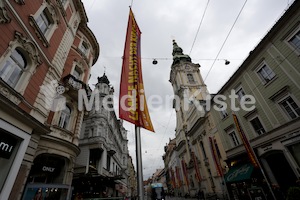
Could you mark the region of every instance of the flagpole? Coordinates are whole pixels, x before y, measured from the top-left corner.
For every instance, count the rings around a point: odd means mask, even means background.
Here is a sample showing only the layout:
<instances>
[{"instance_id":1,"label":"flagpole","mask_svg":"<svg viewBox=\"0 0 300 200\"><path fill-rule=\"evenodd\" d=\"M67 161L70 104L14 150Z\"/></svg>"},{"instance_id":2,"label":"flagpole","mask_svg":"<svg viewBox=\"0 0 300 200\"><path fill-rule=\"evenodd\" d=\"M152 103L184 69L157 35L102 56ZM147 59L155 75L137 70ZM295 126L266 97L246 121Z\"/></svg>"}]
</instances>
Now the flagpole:
<instances>
[{"instance_id":1,"label":"flagpole","mask_svg":"<svg viewBox=\"0 0 300 200\"><path fill-rule=\"evenodd\" d=\"M136 155L137 173L137 177L138 195L138 200L142 200L144 199L143 188L143 179L142 162L141 145L141 140L140 127L139 127L135 125L135 129L136 143Z\"/></svg>"}]
</instances>

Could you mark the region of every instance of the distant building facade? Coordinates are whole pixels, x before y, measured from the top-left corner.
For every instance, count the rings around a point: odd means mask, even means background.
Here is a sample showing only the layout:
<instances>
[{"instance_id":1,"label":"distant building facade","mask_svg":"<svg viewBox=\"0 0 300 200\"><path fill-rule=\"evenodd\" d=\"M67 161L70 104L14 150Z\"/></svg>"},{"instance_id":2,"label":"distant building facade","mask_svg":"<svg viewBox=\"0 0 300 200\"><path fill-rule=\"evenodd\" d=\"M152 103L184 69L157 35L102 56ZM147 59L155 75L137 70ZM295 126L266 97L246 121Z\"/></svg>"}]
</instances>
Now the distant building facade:
<instances>
[{"instance_id":1,"label":"distant building facade","mask_svg":"<svg viewBox=\"0 0 300 200\"><path fill-rule=\"evenodd\" d=\"M134 167L133 163L132 158L129 154L128 156L127 169L128 174L127 195L129 197L133 197L137 196L137 175L135 170Z\"/></svg>"},{"instance_id":2,"label":"distant building facade","mask_svg":"<svg viewBox=\"0 0 300 200\"><path fill-rule=\"evenodd\" d=\"M0 143L0 166L0 199L11 199L15 200L22 198L33 199L34 195L40 191L44 197L66 198L70 195L75 157L79 154L78 142L84 111L78 110L78 90L86 89L92 65L97 61L99 54L99 45L94 35L87 25L88 20L82 2L78 0L59 1L49 0L25 1L21 0L15 1L7 1L1 0L0 5L1 40L0 51Z\"/></svg>"},{"instance_id":3,"label":"distant building facade","mask_svg":"<svg viewBox=\"0 0 300 200\"><path fill-rule=\"evenodd\" d=\"M90 100L95 97L93 107L84 118L79 145L81 151L79 155L76 159L76 163L73 183L74 189L74 193L81 193L84 198L101 197L119 197L126 196L130 187L128 189L128 179L131 171L128 171L128 161L129 157L128 152L128 147L127 132L123 126L121 120L117 119L113 106L113 100L111 96L114 92L114 90L105 74L101 77L98 77L98 82L95 86L95 93L91 95Z\"/></svg>"}]
</instances>

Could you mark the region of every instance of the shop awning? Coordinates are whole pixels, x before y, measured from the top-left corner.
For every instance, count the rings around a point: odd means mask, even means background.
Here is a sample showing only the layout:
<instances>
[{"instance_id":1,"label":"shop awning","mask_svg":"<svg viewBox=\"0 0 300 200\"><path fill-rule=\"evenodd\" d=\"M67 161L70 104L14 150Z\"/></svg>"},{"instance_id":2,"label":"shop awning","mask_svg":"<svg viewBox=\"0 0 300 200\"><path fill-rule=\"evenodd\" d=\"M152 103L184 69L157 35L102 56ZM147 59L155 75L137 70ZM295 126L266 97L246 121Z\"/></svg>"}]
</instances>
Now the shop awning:
<instances>
[{"instance_id":1,"label":"shop awning","mask_svg":"<svg viewBox=\"0 0 300 200\"><path fill-rule=\"evenodd\" d=\"M226 183L237 182L247 180L251 178L251 175L254 167L250 164L246 164L244 165L238 166L231 168L225 176L224 178Z\"/></svg>"}]
</instances>

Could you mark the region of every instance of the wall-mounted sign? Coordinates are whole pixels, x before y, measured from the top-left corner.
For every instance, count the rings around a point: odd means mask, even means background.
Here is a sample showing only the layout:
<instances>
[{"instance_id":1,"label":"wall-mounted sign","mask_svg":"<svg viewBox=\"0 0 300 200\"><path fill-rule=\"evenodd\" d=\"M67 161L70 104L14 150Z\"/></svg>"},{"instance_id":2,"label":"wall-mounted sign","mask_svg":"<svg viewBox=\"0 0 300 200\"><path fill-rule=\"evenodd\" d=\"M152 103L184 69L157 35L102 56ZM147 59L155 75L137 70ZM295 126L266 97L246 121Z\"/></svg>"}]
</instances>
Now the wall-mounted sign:
<instances>
[{"instance_id":1,"label":"wall-mounted sign","mask_svg":"<svg viewBox=\"0 0 300 200\"><path fill-rule=\"evenodd\" d=\"M55 168L53 167L43 166L42 169L42 171L47 172L52 172L50 173L54 172Z\"/></svg>"},{"instance_id":2,"label":"wall-mounted sign","mask_svg":"<svg viewBox=\"0 0 300 200\"><path fill-rule=\"evenodd\" d=\"M18 139L12 136L12 135L1 129L0 130L0 157L3 158L9 159L13 152L18 142Z\"/></svg>"}]
</instances>

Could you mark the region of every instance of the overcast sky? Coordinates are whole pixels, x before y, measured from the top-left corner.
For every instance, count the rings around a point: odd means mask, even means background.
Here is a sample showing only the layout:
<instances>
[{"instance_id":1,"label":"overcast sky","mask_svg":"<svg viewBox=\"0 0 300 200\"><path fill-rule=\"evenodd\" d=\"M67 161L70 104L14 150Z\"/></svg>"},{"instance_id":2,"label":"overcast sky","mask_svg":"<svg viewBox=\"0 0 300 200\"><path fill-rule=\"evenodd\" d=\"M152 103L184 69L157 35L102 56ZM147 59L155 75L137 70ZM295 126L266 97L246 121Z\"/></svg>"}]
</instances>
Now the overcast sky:
<instances>
[{"instance_id":1,"label":"overcast sky","mask_svg":"<svg viewBox=\"0 0 300 200\"><path fill-rule=\"evenodd\" d=\"M141 129L143 168L144 179L151 177L155 170L164 167L162 156L164 152L163 148L170 139L175 137L176 116L169 100L173 94L173 90L169 80L170 70L172 62L172 40L175 39L177 43L183 50L184 54L189 54L193 63L201 64L200 71L210 93L216 93L220 89L269 30L284 12L292 2L292 0L248 0L244 6L245 0L209 0L183 0L83 0L89 20L88 25L95 35L100 45L100 55L98 61L92 68L92 75L89 83L93 89L93 84L97 83L97 77L103 75L104 71L115 90L115 109L118 117L118 97L122 62L129 11L129 7L132 2L132 9L136 20L142 32L141 46L142 64L145 92L147 99L157 94L164 101L158 105L148 104L153 125L156 133L151 132ZM124 126L128 130L129 150L135 164L136 160L135 153L135 145L134 126L124 121ZM195 37L206 6L208 6L194 44ZM158 61L157 65L151 64L155 57ZM230 64L225 66L225 59L229 60Z\"/></svg>"}]
</instances>

